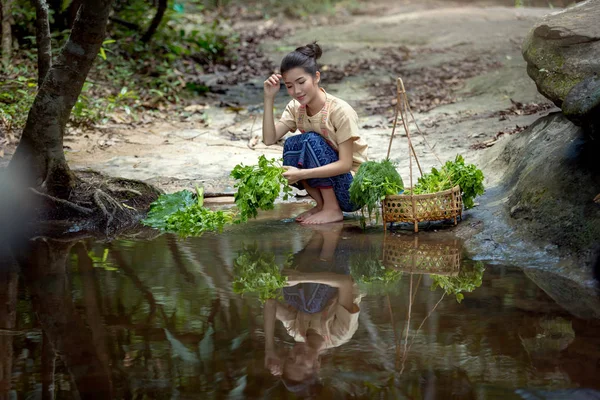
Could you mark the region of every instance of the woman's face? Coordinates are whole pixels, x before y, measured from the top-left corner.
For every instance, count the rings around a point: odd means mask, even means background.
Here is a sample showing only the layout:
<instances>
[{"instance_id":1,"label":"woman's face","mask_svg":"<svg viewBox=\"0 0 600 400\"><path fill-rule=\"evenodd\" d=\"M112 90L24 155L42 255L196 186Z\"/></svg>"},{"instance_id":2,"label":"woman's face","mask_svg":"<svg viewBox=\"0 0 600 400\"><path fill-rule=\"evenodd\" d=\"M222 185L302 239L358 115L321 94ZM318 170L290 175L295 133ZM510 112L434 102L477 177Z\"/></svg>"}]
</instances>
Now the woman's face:
<instances>
[{"instance_id":1,"label":"woman's face","mask_svg":"<svg viewBox=\"0 0 600 400\"><path fill-rule=\"evenodd\" d=\"M319 363L318 360L318 351L314 350L304 343L295 343L294 348L291 348L284 362L283 373L287 378L296 381L302 381L309 376L313 375L318 368Z\"/></svg>"},{"instance_id":2,"label":"woman's face","mask_svg":"<svg viewBox=\"0 0 600 400\"><path fill-rule=\"evenodd\" d=\"M296 100L302 105L308 104L317 95L319 90L318 83L320 79L320 74L317 70L315 77L305 71L303 68L297 67L288 71L283 74L283 78L289 95Z\"/></svg>"}]
</instances>

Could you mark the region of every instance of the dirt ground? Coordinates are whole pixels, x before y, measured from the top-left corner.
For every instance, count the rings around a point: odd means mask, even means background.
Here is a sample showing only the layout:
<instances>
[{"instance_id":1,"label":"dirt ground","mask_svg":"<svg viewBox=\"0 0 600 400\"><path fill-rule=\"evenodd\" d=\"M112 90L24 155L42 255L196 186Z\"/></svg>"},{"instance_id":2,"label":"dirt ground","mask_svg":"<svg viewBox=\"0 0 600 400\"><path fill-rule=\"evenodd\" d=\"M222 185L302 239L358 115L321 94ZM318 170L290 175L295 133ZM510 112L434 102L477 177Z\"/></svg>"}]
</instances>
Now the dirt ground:
<instances>
[{"instance_id":1,"label":"dirt ground","mask_svg":"<svg viewBox=\"0 0 600 400\"><path fill-rule=\"evenodd\" d=\"M438 2L419 3L398 1L384 3L376 2L355 15L342 15L310 21L258 21L245 24L272 26L279 23L291 28L291 33L280 40L262 43L262 48L277 64L284 54L299 45L318 40L324 49L322 63L323 85L329 92L348 101L359 112L361 132L369 143L369 159L383 159L386 154L390 136L396 77L402 77L409 93L416 120L424 135L417 134L415 124L410 125L417 153L424 171L439 164L435 155L445 162L460 153L469 161L485 166L486 149L510 134L516 134L540 116L547 114L552 107L537 91L533 82L528 78L520 50L522 39L537 19L552 11L548 8L518 8L472 2L466 3ZM261 153L271 157L280 157L282 145L267 147L260 143L253 147L261 133L262 103L262 81L273 71L264 71L264 75L247 82L224 88L225 94L211 97L198 97L196 105L190 107L188 117L175 119L166 116L164 121L135 127L119 123L118 115L109 124L92 131L81 132L73 131L65 137L66 154L70 165L75 169L91 168L110 175L146 180L169 192L203 183L208 192L226 192L234 190L228 174L237 163L254 164ZM392 159L397 162L405 182L409 182L407 140L400 128L393 144ZM502 172L496 168L485 171L487 186L497 182ZM276 115L280 114L289 99L282 89L276 104Z\"/></svg>"}]
</instances>

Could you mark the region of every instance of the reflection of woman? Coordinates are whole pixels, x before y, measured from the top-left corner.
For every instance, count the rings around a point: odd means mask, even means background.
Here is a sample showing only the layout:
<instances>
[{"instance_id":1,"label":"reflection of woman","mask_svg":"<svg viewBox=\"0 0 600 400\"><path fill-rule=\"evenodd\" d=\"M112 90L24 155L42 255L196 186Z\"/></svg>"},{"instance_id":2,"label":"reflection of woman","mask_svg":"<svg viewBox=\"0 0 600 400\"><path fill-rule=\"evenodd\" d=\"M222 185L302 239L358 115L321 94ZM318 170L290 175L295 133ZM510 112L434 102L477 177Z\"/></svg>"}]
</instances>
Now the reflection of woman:
<instances>
[{"instance_id":1,"label":"reflection of woman","mask_svg":"<svg viewBox=\"0 0 600 400\"><path fill-rule=\"evenodd\" d=\"M306 248L295 256L297 270L287 270L288 282L285 291L286 305L272 299L266 302L264 311L265 349L265 365L275 376L282 376L287 387L294 392L302 392L309 389L316 381L320 363L319 357L326 349L339 346L351 339L358 326L359 305L361 297L351 276L340 272L347 271L347 265L338 265L347 257L343 249L338 249L337 244L341 231L341 224L328 231L325 227L317 231ZM274 332L276 319L281 321L289 334L296 342L285 357L280 357L275 349ZM315 266L320 267L320 271L314 272Z\"/></svg>"}]
</instances>

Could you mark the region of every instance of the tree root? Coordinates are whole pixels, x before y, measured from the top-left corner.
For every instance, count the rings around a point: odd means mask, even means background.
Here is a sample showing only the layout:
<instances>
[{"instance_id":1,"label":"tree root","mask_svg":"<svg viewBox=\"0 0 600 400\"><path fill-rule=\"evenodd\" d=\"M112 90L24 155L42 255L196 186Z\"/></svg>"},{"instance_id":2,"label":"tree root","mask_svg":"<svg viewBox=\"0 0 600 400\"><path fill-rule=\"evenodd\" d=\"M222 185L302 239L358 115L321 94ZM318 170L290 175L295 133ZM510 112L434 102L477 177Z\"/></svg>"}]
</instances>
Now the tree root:
<instances>
[{"instance_id":1,"label":"tree root","mask_svg":"<svg viewBox=\"0 0 600 400\"><path fill-rule=\"evenodd\" d=\"M97 188L94 193L93 198L95 203L101 210L107 219L106 226L107 235L108 233L109 227L115 216L118 211L125 211L122 205L112 197L101 190ZM104 201L110 206L112 206L112 210L110 213L107 208L107 207L104 203Z\"/></svg>"},{"instance_id":2,"label":"tree root","mask_svg":"<svg viewBox=\"0 0 600 400\"><path fill-rule=\"evenodd\" d=\"M109 191L115 193L127 193L132 194L138 196L142 196L142 193L139 191L134 189L124 188L108 188Z\"/></svg>"},{"instance_id":3,"label":"tree root","mask_svg":"<svg viewBox=\"0 0 600 400\"><path fill-rule=\"evenodd\" d=\"M76 204L67 200L57 198L53 196L40 192L33 188L29 188L31 192L37 195L49 200L53 202L72 209L83 214L88 216L93 214L93 210Z\"/></svg>"}]
</instances>

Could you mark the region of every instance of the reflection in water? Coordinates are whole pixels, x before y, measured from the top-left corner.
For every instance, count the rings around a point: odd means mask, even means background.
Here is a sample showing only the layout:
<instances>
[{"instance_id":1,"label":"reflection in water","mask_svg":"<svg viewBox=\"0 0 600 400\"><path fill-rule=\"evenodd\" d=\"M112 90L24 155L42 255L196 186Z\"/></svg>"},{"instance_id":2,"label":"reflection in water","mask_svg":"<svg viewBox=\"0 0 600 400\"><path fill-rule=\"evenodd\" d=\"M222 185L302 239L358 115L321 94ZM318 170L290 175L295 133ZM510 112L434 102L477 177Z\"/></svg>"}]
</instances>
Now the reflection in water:
<instances>
[{"instance_id":1,"label":"reflection in water","mask_svg":"<svg viewBox=\"0 0 600 400\"><path fill-rule=\"evenodd\" d=\"M359 306L361 297L357 286L349 275L348 253L339 244L343 223L315 228L313 236L303 250L294 255L291 264L294 269L288 269L283 272L288 276L287 286L283 290L285 305L274 299L267 300L264 309L265 354L265 366L273 375L282 376L286 388L297 395L306 396L315 393L321 356L327 349L337 347L349 341L356 331L358 326ZM283 356L275 347L274 332L276 319L281 321L286 331L295 341L294 346Z\"/></svg>"},{"instance_id":2,"label":"reflection in water","mask_svg":"<svg viewBox=\"0 0 600 400\"><path fill-rule=\"evenodd\" d=\"M461 259L458 272L452 262L428 271L424 264L442 254L440 249L460 255L460 244L422 232L416 245L413 237L385 237L379 233L365 234L348 226L335 230L316 231L296 224L268 220L235 227L220 235L207 234L200 238L183 241L164 235L150 241L76 242L34 241L15 255L23 273L21 279L14 268L1 269L0 282L0 398L191 398L294 398L290 391L309 391L319 398L405 398L416 399L521 398L514 390L536 394L582 387L600 390L600 321L575 317L560 306L523 273L515 269L487 266L479 284L475 278L461 303L436 285L436 278L459 279L464 271L476 272L475 263ZM285 266L290 253L295 255L288 266L291 284L280 301L283 322L277 322L277 305L274 301L275 318L268 318L269 309L254 296L233 294L234 259L256 237L258 251L273 253L276 265ZM329 305L336 303L336 310L358 321L343 322L343 341L324 337L321 322L329 319ZM285 376L273 376L265 366L265 347L270 350L268 321L273 321L273 346L281 362L271 361L267 350L267 365L292 366ZM400 247L410 263L390 265L386 253ZM354 286L347 297L351 275L359 286L360 301ZM357 271L380 271L365 278L354 275ZM383 279L392 284L376 286Z\"/></svg>"}]
</instances>

